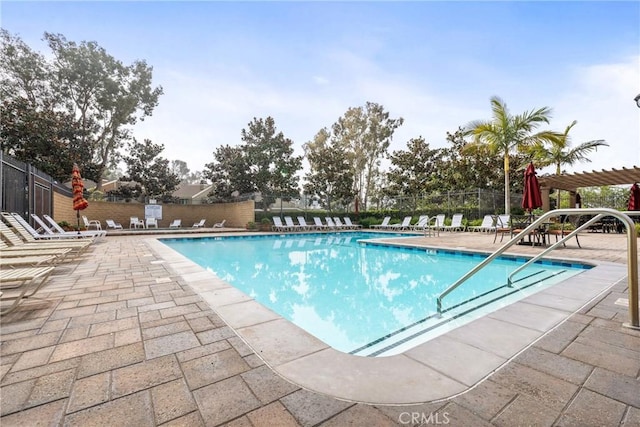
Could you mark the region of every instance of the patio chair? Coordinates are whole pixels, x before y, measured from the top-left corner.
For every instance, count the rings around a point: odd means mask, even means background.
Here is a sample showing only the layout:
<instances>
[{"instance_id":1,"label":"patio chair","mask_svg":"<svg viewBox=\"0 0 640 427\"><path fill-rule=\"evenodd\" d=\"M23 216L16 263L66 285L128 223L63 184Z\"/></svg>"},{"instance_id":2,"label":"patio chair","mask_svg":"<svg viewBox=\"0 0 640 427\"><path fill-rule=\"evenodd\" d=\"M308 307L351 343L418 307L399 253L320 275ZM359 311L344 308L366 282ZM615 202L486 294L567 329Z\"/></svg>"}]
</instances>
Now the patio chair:
<instances>
[{"instance_id":1,"label":"patio chair","mask_svg":"<svg viewBox=\"0 0 640 427\"><path fill-rule=\"evenodd\" d=\"M223 219L222 221L218 223L214 223L213 228L223 228L225 224L226 220L227 219Z\"/></svg>"},{"instance_id":2,"label":"patio chair","mask_svg":"<svg viewBox=\"0 0 640 427\"><path fill-rule=\"evenodd\" d=\"M315 229L318 230L325 230L329 227L325 224L321 222L323 221L319 217L315 216L317 217L313 217Z\"/></svg>"},{"instance_id":3,"label":"patio chair","mask_svg":"<svg viewBox=\"0 0 640 427\"><path fill-rule=\"evenodd\" d=\"M62 235L68 235L74 237L103 237L106 235L106 231L100 229L98 230L74 231L67 231L62 228L55 220L48 215L44 213L43 218L50 223L52 229L51 231L53 234L58 233ZM36 214L31 214L32 218L39 224L42 226L43 222Z\"/></svg>"},{"instance_id":4,"label":"patio chair","mask_svg":"<svg viewBox=\"0 0 640 427\"><path fill-rule=\"evenodd\" d=\"M425 215L421 215L419 218L417 223L412 225L410 229L417 231L425 231L425 228L428 227L429 221L430 220L429 216Z\"/></svg>"},{"instance_id":5,"label":"patio chair","mask_svg":"<svg viewBox=\"0 0 640 427\"><path fill-rule=\"evenodd\" d=\"M488 232L493 231L495 230L494 219L492 215L485 215L481 224L482 225L476 226L467 226L467 230L474 232Z\"/></svg>"},{"instance_id":6,"label":"patio chair","mask_svg":"<svg viewBox=\"0 0 640 427\"><path fill-rule=\"evenodd\" d=\"M107 229L123 229L122 225L120 223L116 223L114 220L110 219L106 219L105 221L107 225Z\"/></svg>"},{"instance_id":7,"label":"patio chair","mask_svg":"<svg viewBox=\"0 0 640 427\"><path fill-rule=\"evenodd\" d=\"M272 219L273 219L273 223L272 230L275 231L285 231L286 227L285 226L282 222L281 218L278 216L273 216Z\"/></svg>"},{"instance_id":8,"label":"patio chair","mask_svg":"<svg viewBox=\"0 0 640 427\"><path fill-rule=\"evenodd\" d=\"M385 228L389 227L389 223L391 219L391 217L389 216L385 216L381 224L373 225L369 227L376 229L382 228Z\"/></svg>"},{"instance_id":9,"label":"patio chair","mask_svg":"<svg viewBox=\"0 0 640 427\"><path fill-rule=\"evenodd\" d=\"M5 257L4 252L0 251L1 256L0 259L0 267L3 269L9 269L19 267L35 267L54 263L60 261L56 255L46 254L27 255L21 256Z\"/></svg>"},{"instance_id":10,"label":"patio chair","mask_svg":"<svg viewBox=\"0 0 640 427\"><path fill-rule=\"evenodd\" d=\"M204 227L206 220L204 218L200 220L200 221L193 224L192 228L200 228Z\"/></svg>"},{"instance_id":11,"label":"patio chair","mask_svg":"<svg viewBox=\"0 0 640 427\"><path fill-rule=\"evenodd\" d=\"M8 259L25 257L36 256L43 256L48 255L55 256L58 261L62 262L72 252L72 248L54 248L40 247L26 248L22 247L8 246L4 241L0 239L0 259ZM0 234L3 235L4 231L0 229ZM0 225L4 225L1 222Z\"/></svg>"},{"instance_id":12,"label":"patio chair","mask_svg":"<svg viewBox=\"0 0 640 427\"><path fill-rule=\"evenodd\" d=\"M454 232L452 231L464 231L464 226L462 223L463 218L463 214L458 213L452 216L452 220L450 225L445 225L443 226L443 230Z\"/></svg>"},{"instance_id":13,"label":"patio chair","mask_svg":"<svg viewBox=\"0 0 640 427\"><path fill-rule=\"evenodd\" d=\"M286 228L291 230L294 231L299 231L300 229L299 225L297 225L295 224L290 216L285 216L284 219Z\"/></svg>"},{"instance_id":14,"label":"patio chair","mask_svg":"<svg viewBox=\"0 0 640 427\"><path fill-rule=\"evenodd\" d=\"M130 221L129 228L144 228L145 226L145 224L143 220L141 220L137 217L130 217Z\"/></svg>"},{"instance_id":15,"label":"patio chair","mask_svg":"<svg viewBox=\"0 0 640 427\"><path fill-rule=\"evenodd\" d=\"M561 225L559 229L555 228L549 228L547 232L550 235L554 235L556 238L556 243L560 239L566 236L571 233L574 229L578 227L580 223L580 219L581 215L561 215ZM578 238L578 234L575 234L576 242L579 248L581 248L581 246ZM566 241L562 243L566 248Z\"/></svg>"},{"instance_id":16,"label":"patio chair","mask_svg":"<svg viewBox=\"0 0 640 427\"><path fill-rule=\"evenodd\" d=\"M147 217L145 220L145 226L147 229L152 228L152 227L157 229L158 227L158 225L157 218L153 217Z\"/></svg>"},{"instance_id":17,"label":"patio chair","mask_svg":"<svg viewBox=\"0 0 640 427\"><path fill-rule=\"evenodd\" d=\"M325 217L325 221L328 229L334 230L338 230L338 228L331 217Z\"/></svg>"},{"instance_id":18,"label":"patio chair","mask_svg":"<svg viewBox=\"0 0 640 427\"><path fill-rule=\"evenodd\" d=\"M63 247L69 247L85 249L94 241L91 238L81 239L71 236L63 236L55 234L43 235L39 233L25 220L18 213L12 213L2 212L2 217L12 228L6 227L4 235L8 242L15 246L18 245L33 245Z\"/></svg>"},{"instance_id":19,"label":"patio chair","mask_svg":"<svg viewBox=\"0 0 640 427\"><path fill-rule=\"evenodd\" d=\"M92 243L93 239L76 239L72 240L68 239L42 240L35 239L16 219L10 214L2 213L2 217L12 226L11 228L0 221L0 233L5 240L11 245L10 248L18 248L27 250L32 249L59 249L70 248L75 254L79 254L85 251ZM26 225L34 232L33 228L25 221Z\"/></svg>"},{"instance_id":20,"label":"patio chair","mask_svg":"<svg viewBox=\"0 0 640 427\"><path fill-rule=\"evenodd\" d=\"M388 225L390 226L387 227L394 230L406 230L410 229L411 225L412 216L406 216L401 223Z\"/></svg>"},{"instance_id":21,"label":"patio chair","mask_svg":"<svg viewBox=\"0 0 640 427\"><path fill-rule=\"evenodd\" d=\"M5 307L0 308L0 314L7 314L15 310L23 299L31 297L45 284L47 279L55 267L51 266L45 267L33 267L9 269L3 269L0 272L0 289L1 291L0 302L7 301L13 301L13 303ZM8 289L17 290L15 294L5 291Z\"/></svg>"},{"instance_id":22,"label":"patio chair","mask_svg":"<svg viewBox=\"0 0 640 427\"><path fill-rule=\"evenodd\" d=\"M494 216L494 244L496 241L499 234L501 237L500 241L502 242L505 234L509 234L511 236L513 232L511 225L511 217L507 213L502 215L498 215Z\"/></svg>"},{"instance_id":23,"label":"patio chair","mask_svg":"<svg viewBox=\"0 0 640 427\"><path fill-rule=\"evenodd\" d=\"M175 219L169 224L169 228L180 228L181 226L181 219Z\"/></svg>"},{"instance_id":24,"label":"patio chair","mask_svg":"<svg viewBox=\"0 0 640 427\"><path fill-rule=\"evenodd\" d=\"M344 217L344 219L345 225L351 229L357 229L362 228L362 225L352 223L351 218L349 217Z\"/></svg>"},{"instance_id":25,"label":"patio chair","mask_svg":"<svg viewBox=\"0 0 640 427\"><path fill-rule=\"evenodd\" d=\"M297 219L300 229L305 231L309 231L314 229L316 228L312 225L306 223L306 219L302 216L298 216Z\"/></svg>"},{"instance_id":26,"label":"patio chair","mask_svg":"<svg viewBox=\"0 0 640 427\"><path fill-rule=\"evenodd\" d=\"M350 229L351 228L342 223L341 219L338 217L333 217L333 221L336 227L340 230Z\"/></svg>"},{"instance_id":27,"label":"patio chair","mask_svg":"<svg viewBox=\"0 0 640 427\"><path fill-rule=\"evenodd\" d=\"M98 230L102 230L101 223L99 220L90 220L85 216L83 214L82 218L86 229L90 231L91 227L95 227L97 231Z\"/></svg>"}]
</instances>

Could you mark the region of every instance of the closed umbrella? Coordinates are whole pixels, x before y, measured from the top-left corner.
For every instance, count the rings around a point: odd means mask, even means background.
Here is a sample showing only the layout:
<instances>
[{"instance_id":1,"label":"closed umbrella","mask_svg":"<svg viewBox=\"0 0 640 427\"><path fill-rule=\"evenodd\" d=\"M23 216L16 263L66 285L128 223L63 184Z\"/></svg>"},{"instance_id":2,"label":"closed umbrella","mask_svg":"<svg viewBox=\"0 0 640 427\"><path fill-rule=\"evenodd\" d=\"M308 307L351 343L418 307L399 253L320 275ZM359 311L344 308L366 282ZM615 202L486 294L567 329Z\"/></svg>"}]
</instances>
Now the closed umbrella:
<instances>
[{"instance_id":1,"label":"closed umbrella","mask_svg":"<svg viewBox=\"0 0 640 427\"><path fill-rule=\"evenodd\" d=\"M630 195L628 205L628 210L631 211L636 211L640 210L640 185L639 187L637 183L634 183L631 188L630 191Z\"/></svg>"},{"instance_id":2,"label":"closed umbrella","mask_svg":"<svg viewBox=\"0 0 640 427\"><path fill-rule=\"evenodd\" d=\"M88 206L88 202L83 196L83 191L84 187L80 172L78 165L74 163L72 171L72 179L73 201L73 208L77 213L77 217L78 233L80 229L80 210L85 210Z\"/></svg>"},{"instance_id":3,"label":"closed umbrella","mask_svg":"<svg viewBox=\"0 0 640 427\"><path fill-rule=\"evenodd\" d=\"M527 167L524 174L524 189L522 203L522 208L530 212L533 210L542 206L542 199L539 185L533 163L530 163Z\"/></svg>"}]
</instances>

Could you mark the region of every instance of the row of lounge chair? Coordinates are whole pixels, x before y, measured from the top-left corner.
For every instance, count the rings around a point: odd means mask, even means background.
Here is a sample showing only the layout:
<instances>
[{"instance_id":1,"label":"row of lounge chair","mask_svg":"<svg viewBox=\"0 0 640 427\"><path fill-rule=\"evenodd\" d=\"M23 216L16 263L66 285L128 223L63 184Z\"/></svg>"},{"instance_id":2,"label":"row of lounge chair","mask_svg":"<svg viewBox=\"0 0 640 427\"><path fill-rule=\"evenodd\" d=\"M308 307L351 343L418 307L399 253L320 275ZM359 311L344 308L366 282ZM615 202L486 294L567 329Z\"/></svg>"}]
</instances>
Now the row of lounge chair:
<instances>
[{"instance_id":1,"label":"row of lounge chair","mask_svg":"<svg viewBox=\"0 0 640 427\"><path fill-rule=\"evenodd\" d=\"M284 216L284 224L279 216L274 216L272 230L275 231L315 231L330 230L334 231L339 230L351 230L360 229L361 225L357 224L353 224L349 217L344 217L342 220L338 217L326 217L324 223L320 217L313 217L314 223L312 224L307 224L306 219L302 216L298 216L297 219L298 223L296 224L290 216Z\"/></svg>"},{"instance_id":2,"label":"row of lounge chair","mask_svg":"<svg viewBox=\"0 0 640 427\"><path fill-rule=\"evenodd\" d=\"M385 217L381 224L371 226L375 229L400 231L404 230L409 231L421 231L425 232L430 231L464 231L465 227L463 224L463 214L454 214L450 225L445 225L446 216L443 214L438 214L438 215L430 217L426 215L422 215L415 224L411 224L412 216L407 216L399 223L389 224L391 217L389 216Z\"/></svg>"},{"instance_id":3,"label":"row of lounge chair","mask_svg":"<svg viewBox=\"0 0 640 427\"><path fill-rule=\"evenodd\" d=\"M100 230L88 232L68 232L60 228L50 217L44 216L45 221L38 217L33 219L44 232L40 233L17 213L2 212L0 226L0 314L5 315L16 309L23 300L32 297L46 284L49 277L60 264L74 259L82 254L98 239L104 236L105 232Z\"/></svg>"}]
</instances>

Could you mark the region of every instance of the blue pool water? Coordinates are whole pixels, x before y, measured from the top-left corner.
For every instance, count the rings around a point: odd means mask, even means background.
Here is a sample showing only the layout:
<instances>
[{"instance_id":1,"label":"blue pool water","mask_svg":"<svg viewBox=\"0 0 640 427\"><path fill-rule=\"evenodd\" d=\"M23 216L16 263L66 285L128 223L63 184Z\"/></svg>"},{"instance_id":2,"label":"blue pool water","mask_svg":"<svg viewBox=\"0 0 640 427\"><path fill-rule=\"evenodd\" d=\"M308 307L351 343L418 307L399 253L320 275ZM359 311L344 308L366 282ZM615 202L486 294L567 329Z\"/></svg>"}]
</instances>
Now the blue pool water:
<instances>
[{"instance_id":1,"label":"blue pool water","mask_svg":"<svg viewBox=\"0 0 640 427\"><path fill-rule=\"evenodd\" d=\"M505 286L510 273L527 259L508 257L498 258L478 274L448 295L443 301L444 316L436 316L436 299L441 292L483 260L483 255L457 251L393 247L370 239L405 236L386 233L345 232L327 234L323 233L197 238L160 239L164 243L256 300L338 350L364 355L387 355L413 341L431 333L440 326L473 313L496 309L577 273L589 266L547 261L535 263L516 276L513 288Z\"/></svg>"}]
</instances>

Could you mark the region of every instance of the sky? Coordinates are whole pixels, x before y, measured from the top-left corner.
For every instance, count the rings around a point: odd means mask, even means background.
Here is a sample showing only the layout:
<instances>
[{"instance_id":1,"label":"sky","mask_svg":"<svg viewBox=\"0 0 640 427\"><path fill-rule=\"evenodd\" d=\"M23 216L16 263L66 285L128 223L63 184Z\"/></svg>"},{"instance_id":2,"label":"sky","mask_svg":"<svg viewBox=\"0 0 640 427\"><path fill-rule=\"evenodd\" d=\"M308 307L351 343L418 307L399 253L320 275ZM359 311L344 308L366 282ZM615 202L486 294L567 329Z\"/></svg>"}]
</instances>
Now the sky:
<instances>
[{"instance_id":1,"label":"sky","mask_svg":"<svg viewBox=\"0 0 640 427\"><path fill-rule=\"evenodd\" d=\"M127 65L142 59L153 68L153 86L162 85L164 92L152 115L134 127L134 136L164 145L163 158L185 161L192 172L212 161L216 146L241 144L240 133L255 118L273 117L278 130L294 142L295 154L303 155L302 146L324 127L330 128L348 109L374 102L382 105L392 118L404 117L404 124L396 130L389 151L406 150L408 140L422 136L434 148L447 147L446 134L472 121L491 119L490 97L499 96L514 115L544 107L552 108L552 121L539 129L562 131L575 119L578 123L569 133L573 145L592 140L604 140L609 144L590 156L591 161L564 168L573 172L640 166L640 110L633 101L640 92L640 1L584 1L486 2L478 1L300 2L134 1L89 1L5 1L0 2L0 25L39 53L51 53L42 39L45 32L62 34L69 42L95 41L111 55ZM552 167L539 173L553 172Z\"/></svg>"}]
</instances>

